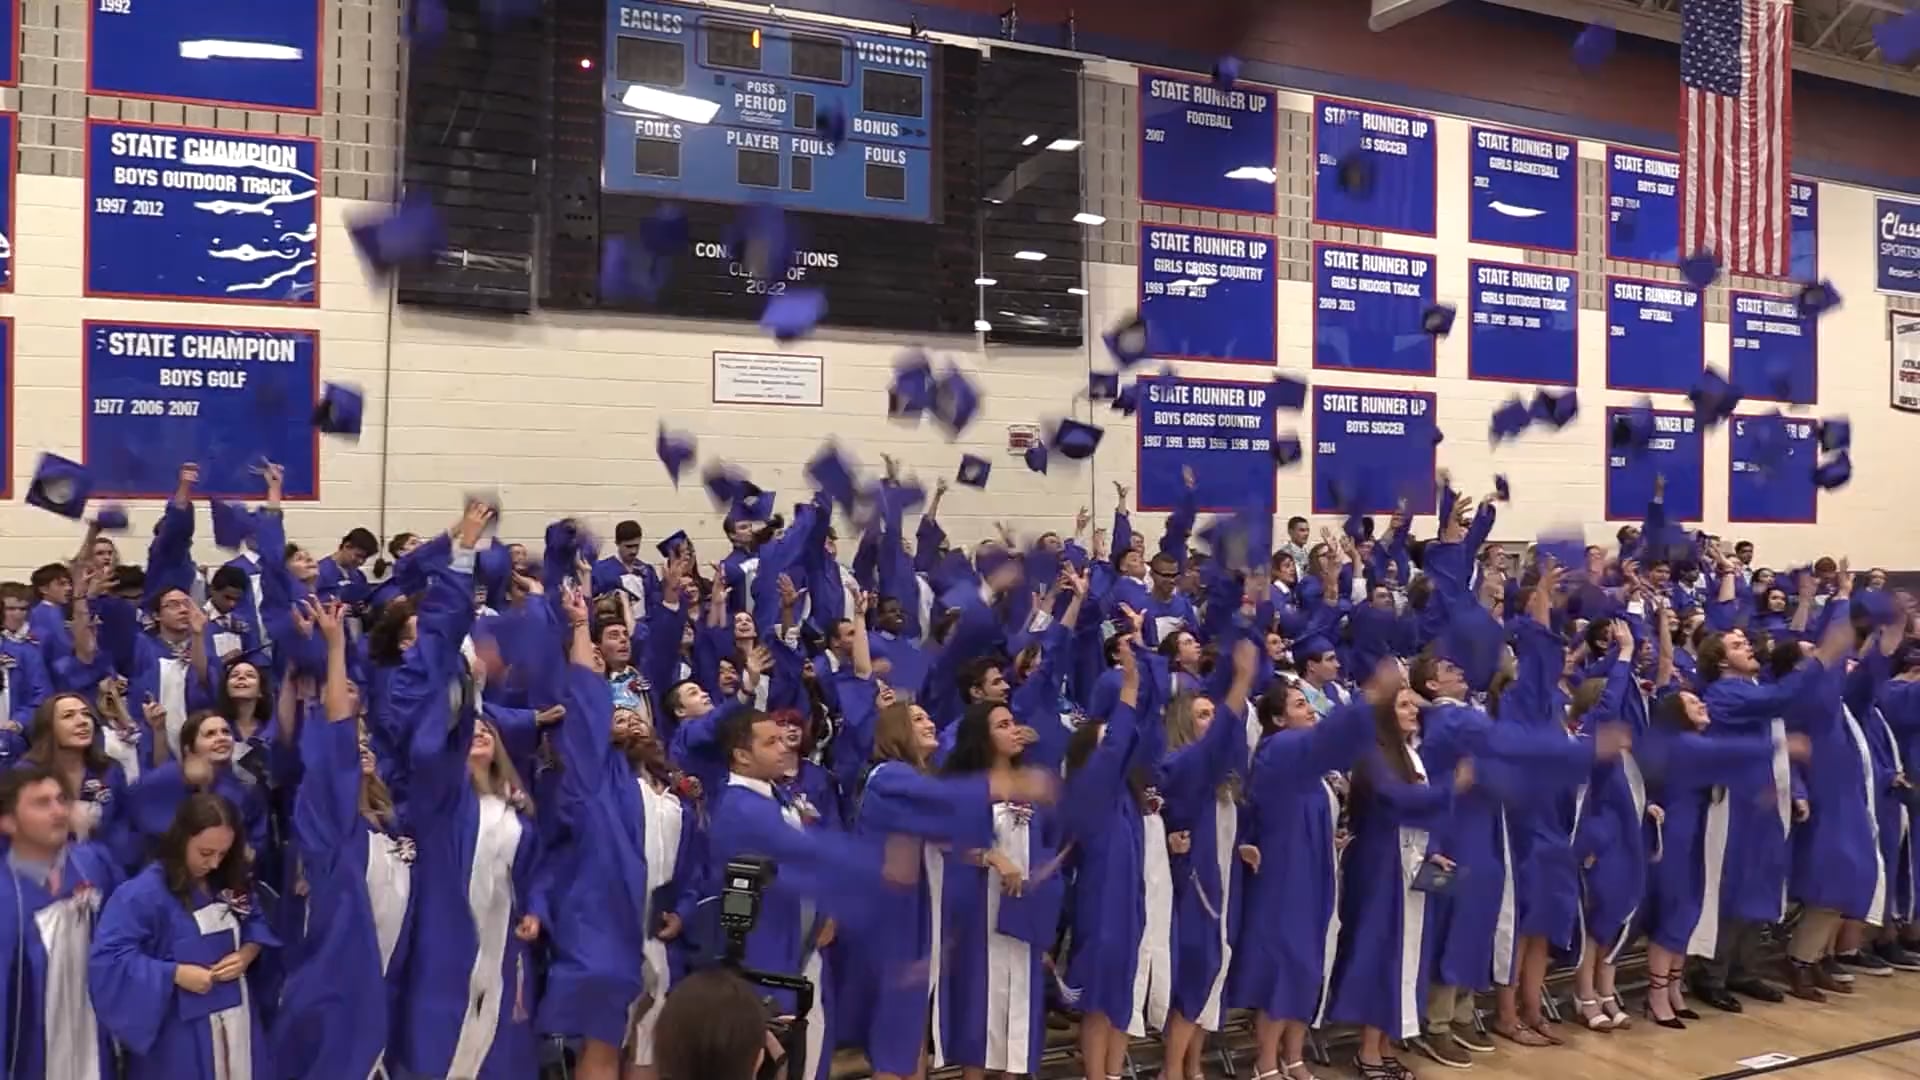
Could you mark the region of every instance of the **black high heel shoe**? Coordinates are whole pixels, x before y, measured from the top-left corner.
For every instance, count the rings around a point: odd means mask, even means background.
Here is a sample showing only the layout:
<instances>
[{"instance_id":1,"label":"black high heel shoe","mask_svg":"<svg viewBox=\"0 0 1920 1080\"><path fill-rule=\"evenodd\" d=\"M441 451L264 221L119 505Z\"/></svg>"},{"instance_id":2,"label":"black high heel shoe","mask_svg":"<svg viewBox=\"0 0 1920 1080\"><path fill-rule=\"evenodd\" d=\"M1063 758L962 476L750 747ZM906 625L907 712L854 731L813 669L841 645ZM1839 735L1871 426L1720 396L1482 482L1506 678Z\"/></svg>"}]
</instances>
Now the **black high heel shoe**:
<instances>
[{"instance_id":1,"label":"black high heel shoe","mask_svg":"<svg viewBox=\"0 0 1920 1080\"><path fill-rule=\"evenodd\" d=\"M1685 1030L1685 1024L1677 1015L1673 1018L1659 1018L1651 1007L1657 996L1666 997L1671 981L1670 977L1648 973L1648 999L1646 1009L1646 1016L1659 1026L1674 1030Z\"/></svg>"}]
</instances>

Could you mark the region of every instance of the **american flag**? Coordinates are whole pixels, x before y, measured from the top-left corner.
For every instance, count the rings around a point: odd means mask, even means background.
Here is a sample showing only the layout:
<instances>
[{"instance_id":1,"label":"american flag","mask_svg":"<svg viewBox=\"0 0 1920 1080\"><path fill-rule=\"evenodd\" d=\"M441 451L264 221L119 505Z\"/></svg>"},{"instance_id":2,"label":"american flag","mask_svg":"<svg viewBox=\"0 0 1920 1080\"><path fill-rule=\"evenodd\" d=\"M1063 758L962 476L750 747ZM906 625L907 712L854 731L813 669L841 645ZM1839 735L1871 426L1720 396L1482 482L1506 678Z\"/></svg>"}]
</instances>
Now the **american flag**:
<instances>
[{"instance_id":1,"label":"american flag","mask_svg":"<svg viewBox=\"0 0 1920 1080\"><path fill-rule=\"evenodd\" d=\"M1682 225L1682 256L1712 251L1728 272L1783 277L1790 263L1791 83L1792 6L1789 0L1684 0L1681 58L1682 93L1680 122Z\"/></svg>"}]
</instances>

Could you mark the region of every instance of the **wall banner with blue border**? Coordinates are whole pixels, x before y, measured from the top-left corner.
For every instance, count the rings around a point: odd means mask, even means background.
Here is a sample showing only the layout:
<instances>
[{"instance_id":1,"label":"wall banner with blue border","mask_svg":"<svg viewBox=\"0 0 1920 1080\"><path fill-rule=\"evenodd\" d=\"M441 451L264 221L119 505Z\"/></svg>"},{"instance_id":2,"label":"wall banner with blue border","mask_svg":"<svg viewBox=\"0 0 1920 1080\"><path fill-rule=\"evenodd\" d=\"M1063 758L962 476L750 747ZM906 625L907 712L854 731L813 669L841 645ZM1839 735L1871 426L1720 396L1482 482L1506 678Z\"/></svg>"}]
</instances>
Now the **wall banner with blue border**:
<instances>
[{"instance_id":1,"label":"wall banner with blue border","mask_svg":"<svg viewBox=\"0 0 1920 1080\"><path fill-rule=\"evenodd\" d=\"M5 167L0 169L0 227L5 230L0 236L0 292L13 292L15 283L13 243L16 235L17 207L16 199L19 125L16 113L0 114L0 152L6 155Z\"/></svg>"},{"instance_id":2,"label":"wall banner with blue border","mask_svg":"<svg viewBox=\"0 0 1920 1080\"><path fill-rule=\"evenodd\" d=\"M0 317L0 500L10 500L13 496L15 415L14 402L15 397L14 320L10 317Z\"/></svg>"},{"instance_id":3,"label":"wall banner with blue border","mask_svg":"<svg viewBox=\"0 0 1920 1080\"><path fill-rule=\"evenodd\" d=\"M1795 298L1736 291L1729 291L1730 381L1747 399L1770 400L1810 405L1818 401L1817 325L1814 320L1801 318Z\"/></svg>"},{"instance_id":4,"label":"wall banner with blue border","mask_svg":"<svg viewBox=\"0 0 1920 1080\"><path fill-rule=\"evenodd\" d=\"M1920 295L1920 204L1879 197L1875 204L1875 240L1877 289L1882 292Z\"/></svg>"},{"instance_id":5,"label":"wall banner with blue border","mask_svg":"<svg viewBox=\"0 0 1920 1080\"><path fill-rule=\"evenodd\" d=\"M6 35L0 45L0 85L17 86L20 64L20 16L24 0L0 0L0 31Z\"/></svg>"},{"instance_id":6,"label":"wall banner with blue border","mask_svg":"<svg viewBox=\"0 0 1920 1080\"><path fill-rule=\"evenodd\" d=\"M1140 378L1143 397L1137 426L1136 501L1142 511L1165 511L1178 505L1184 490L1183 469L1191 469L1196 479L1195 496L1199 511L1227 512L1256 506L1274 512L1276 467L1271 450L1274 433L1274 409L1269 403L1269 385L1162 376Z\"/></svg>"},{"instance_id":7,"label":"wall banner with blue border","mask_svg":"<svg viewBox=\"0 0 1920 1080\"><path fill-rule=\"evenodd\" d=\"M1577 293L1579 279L1576 271L1470 260L1470 327L1468 343L1469 377L1474 379L1575 386L1578 374Z\"/></svg>"},{"instance_id":8,"label":"wall banner with blue border","mask_svg":"<svg viewBox=\"0 0 1920 1080\"><path fill-rule=\"evenodd\" d=\"M1423 312L1435 299L1435 266L1431 256L1377 248L1327 244L1315 244L1314 367L1430 376L1435 373L1436 341L1422 329Z\"/></svg>"},{"instance_id":9,"label":"wall banner with blue border","mask_svg":"<svg viewBox=\"0 0 1920 1080\"><path fill-rule=\"evenodd\" d=\"M1430 116L1340 99L1316 98L1314 132L1316 171L1314 187L1314 218L1315 222L1433 237L1437 213L1436 125ZM1353 154L1368 167L1369 182L1363 190L1347 191L1340 186L1341 163Z\"/></svg>"},{"instance_id":10,"label":"wall banner with blue border","mask_svg":"<svg viewBox=\"0 0 1920 1080\"><path fill-rule=\"evenodd\" d=\"M166 499L174 491L179 464L190 461L200 466L199 494L237 498L262 496L265 486L253 468L265 458L284 467L286 498L312 499L318 496L318 435L311 423L318 387L318 332L312 330L92 321L82 324L85 343L83 459L97 477L100 496Z\"/></svg>"},{"instance_id":11,"label":"wall banner with blue border","mask_svg":"<svg viewBox=\"0 0 1920 1080\"><path fill-rule=\"evenodd\" d=\"M1682 284L1622 277L1607 278L1607 385L1609 389L1654 392L1687 393L1698 379L1704 367L1705 315L1699 292Z\"/></svg>"},{"instance_id":12,"label":"wall banner with blue border","mask_svg":"<svg viewBox=\"0 0 1920 1080\"><path fill-rule=\"evenodd\" d=\"M88 138L84 291L86 296L318 307L319 140L149 125L89 121Z\"/></svg>"},{"instance_id":13,"label":"wall banner with blue border","mask_svg":"<svg viewBox=\"0 0 1920 1080\"><path fill-rule=\"evenodd\" d=\"M320 111L322 0L89 0L88 93L312 113Z\"/></svg>"},{"instance_id":14,"label":"wall banner with blue border","mask_svg":"<svg viewBox=\"0 0 1920 1080\"><path fill-rule=\"evenodd\" d=\"M1276 213L1277 112L1275 92L1241 84L1225 90L1206 79L1161 72L1140 72L1140 199L1144 202L1270 216Z\"/></svg>"},{"instance_id":15,"label":"wall banner with blue border","mask_svg":"<svg viewBox=\"0 0 1920 1080\"><path fill-rule=\"evenodd\" d=\"M1475 126L1469 131L1471 208L1469 239L1474 242L1572 253L1577 251L1579 163L1577 141L1532 132Z\"/></svg>"},{"instance_id":16,"label":"wall banner with blue border","mask_svg":"<svg viewBox=\"0 0 1920 1080\"><path fill-rule=\"evenodd\" d=\"M1654 435L1645 449L1637 452L1611 448L1608 442L1615 418L1628 410L1610 406L1600 434L1607 463L1605 486L1605 518L1610 521L1642 521L1654 494L1656 477L1665 477L1664 502L1669 519L1677 521L1700 521L1703 516L1704 453L1702 432L1692 412L1662 411L1654 412Z\"/></svg>"},{"instance_id":17,"label":"wall banner with blue border","mask_svg":"<svg viewBox=\"0 0 1920 1080\"><path fill-rule=\"evenodd\" d=\"M1403 498L1414 515L1435 513L1435 433L1437 429L1436 397L1432 393L1318 386L1313 388L1313 513L1392 513Z\"/></svg>"},{"instance_id":18,"label":"wall banner with blue border","mask_svg":"<svg viewBox=\"0 0 1920 1080\"><path fill-rule=\"evenodd\" d=\"M1788 277L1795 281L1810 282L1819 280L1818 244L1819 190L1817 181L1796 176L1791 179L1789 187L1790 237L1791 248Z\"/></svg>"},{"instance_id":19,"label":"wall banner with blue border","mask_svg":"<svg viewBox=\"0 0 1920 1080\"><path fill-rule=\"evenodd\" d=\"M1277 327L1276 250L1270 237L1141 223L1140 313L1149 325L1149 351L1155 358L1273 364L1276 358Z\"/></svg>"},{"instance_id":20,"label":"wall banner with blue border","mask_svg":"<svg viewBox=\"0 0 1920 1080\"><path fill-rule=\"evenodd\" d=\"M1610 259L1641 261L1671 265L1678 262L1680 237L1679 162L1677 156L1609 147L1607 151L1607 193L1608 219L1605 256Z\"/></svg>"},{"instance_id":21,"label":"wall banner with blue border","mask_svg":"<svg viewBox=\"0 0 1920 1080\"><path fill-rule=\"evenodd\" d=\"M1817 520L1817 488L1812 477L1818 458L1817 427L1812 420L1775 416L1735 416L1731 422L1728 521L1735 523L1812 524ZM1779 456L1768 454L1770 461L1757 460L1756 451L1769 442Z\"/></svg>"}]
</instances>

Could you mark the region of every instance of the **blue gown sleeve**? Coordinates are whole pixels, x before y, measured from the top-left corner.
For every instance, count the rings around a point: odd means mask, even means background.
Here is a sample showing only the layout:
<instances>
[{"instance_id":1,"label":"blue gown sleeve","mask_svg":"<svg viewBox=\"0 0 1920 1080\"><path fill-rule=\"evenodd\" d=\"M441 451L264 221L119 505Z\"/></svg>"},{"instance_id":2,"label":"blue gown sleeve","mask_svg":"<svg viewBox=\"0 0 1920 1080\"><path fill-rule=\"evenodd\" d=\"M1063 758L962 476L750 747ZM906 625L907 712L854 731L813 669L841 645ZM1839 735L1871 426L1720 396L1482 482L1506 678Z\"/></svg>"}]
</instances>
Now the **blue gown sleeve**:
<instances>
[{"instance_id":1,"label":"blue gown sleeve","mask_svg":"<svg viewBox=\"0 0 1920 1080\"><path fill-rule=\"evenodd\" d=\"M167 589L178 588L190 592L198 573L191 556L195 519L194 509L191 502L183 506L170 500L166 505L149 546L143 599L151 599Z\"/></svg>"},{"instance_id":2,"label":"blue gown sleeve","mask_svg":"<svg viewBox=\"0 0 1920 1080\"><path fill-rule=\"evenodd\" d=\"M1775 683L1754 683L1731 677L1723 677L1708 687L1703 699L1708 708L1713 722L1749 728L1768 724L1788 711L1789 704L1808 692L1821 677L1823 669L1817 661L1810 659L1803 661L1784 677Z\"/></svg>"},{"instance_id":3,"label":"blue gown sleeve","mask_svg":"<svg viewBox=\"0 0 1920 1080\"><path fill-rule=\"evenodd\" d=\"M300 755L304 764L304 778L295 793L292 823L294 840L306 865L317 869L330 863L354 831L358 808L360 777L357 725L349 721L331 722L318 713L306 717L300 732Z\"/></svg>"},{"instance_id":4,"label":"blue gown sleeve","mask_svg":"<svg viewBox=\"0 0 1920 1080\"><path fill-rule=\"evenodd\" d=\"M898 763L876 768L870 775L857 813L862 830L870 833L905 834L966 849L992 848L994 841L992 802L985 775L941 778L925 775Z\"/></svg>"},{"instance_id":5,"label":"blue gown sleeve","mask_svg":"<svg viewBox=\"0 0 1920 1080\"><path fill-rule=\"evenodd\" d=\"M163 904L178 903L169 895L135 884L117 891L107 902L95 928L88 963L88 990L99 1021L115 1038L136 1056L153 1052L162 1029L175 1013L174 963L149 955L157 937L165 932L168 920Z\"/></svg>"},{"instance_id":6,"label":"blue gown sleeve","mask_svg":"<svg viewBox=\"0 0 1920 1080\"><path fill-rule=\"evenodd\" d=\"M1308 783L1330 771L1351 769L1375 737L1373 707L1362 700L1338 707L1325 719L1308 728L1283 730L1266 737L1255 751L1249 773L1249 789L1256 793L1271 787L1289 788ZM1225 717L1216 717L1219 724Z\"/></svg>"},{"instance_id":7,"label":"blue gown sleeve","mask_svg":"<svg viewBox=\"0 0 1920 1080\"><path fill-rule=\"evenodd\" d=\"M1168 800L1195 798L1223 782L1230 773L1247 771L1248 748L1244 715L1234 713L1222 703L1218 707L1206 732L1195 742L1168 755L1161 764L1161 785Z\"/></svg>"},{"instance_id":8,"label":"blue gown sleeve","mask_svg":"<svg viewBox=\"0 0 1920 1080\"><path fill-rule=\"evenodd\" d=\"M1060 820L1064 831L1071 835L1086 835L1105 827L1108 821L1107 811L1124 788L1138 740L1139 717L1136 707L1117 701L1107 721L1103 738L1082 766L1068 779L1060 805Z\"/></svg>"}]
</instances>

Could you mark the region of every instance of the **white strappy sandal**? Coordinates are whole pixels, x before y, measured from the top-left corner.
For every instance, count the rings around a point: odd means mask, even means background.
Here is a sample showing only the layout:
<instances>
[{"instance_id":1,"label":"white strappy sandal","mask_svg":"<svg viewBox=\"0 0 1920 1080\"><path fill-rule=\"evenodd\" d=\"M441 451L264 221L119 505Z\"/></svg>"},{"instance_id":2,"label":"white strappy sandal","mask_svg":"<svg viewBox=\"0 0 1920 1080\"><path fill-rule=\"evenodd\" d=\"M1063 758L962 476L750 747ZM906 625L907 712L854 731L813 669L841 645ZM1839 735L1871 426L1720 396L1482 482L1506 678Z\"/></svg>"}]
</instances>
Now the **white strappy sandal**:
<instances>
[{"instance_id":1,"label":"white strappy sandal","mask_svg":"<svg viewBox=\"0 0 1920 1080\"><path fill-rule=\"evenodd\" d=\"M1615 1026L1613 1019L1608 1013L1600 1000L1586 1000L1575 997L1575 1004L1588 1029L1594 1031L1612 1031ZM1591 1007L1597 1010L1595 1014L1589 1015L1584 1012L1585 1007Z\"/></svg>"}]
</instances>

